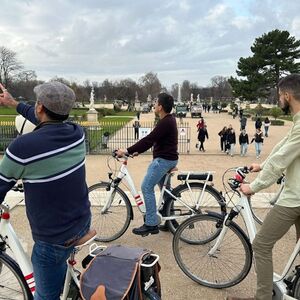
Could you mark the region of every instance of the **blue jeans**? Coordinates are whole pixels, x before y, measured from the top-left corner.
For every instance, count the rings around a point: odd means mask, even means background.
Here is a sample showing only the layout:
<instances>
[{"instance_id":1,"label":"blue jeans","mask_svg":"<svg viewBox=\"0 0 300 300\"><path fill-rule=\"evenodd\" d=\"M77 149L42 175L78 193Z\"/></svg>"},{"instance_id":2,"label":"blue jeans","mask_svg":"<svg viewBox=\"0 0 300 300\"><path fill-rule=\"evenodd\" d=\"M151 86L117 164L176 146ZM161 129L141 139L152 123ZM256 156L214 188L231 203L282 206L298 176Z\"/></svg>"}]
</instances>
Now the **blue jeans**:
<instances>
[{"instance_id":1,"label":"blue jeans","mask_svg":"<svg viewBox=\"0 0 300 300\"><path fill-rule=\"evenodd\" d=\"M246 155L248 147L248 144L247 143L243 143L240 145L241 151L241 155L244 156Z\"/></svg>"},{"instance_id":2,"label":"blue jeans","mask_svg":"<svg viewBox=\"0 0 300 300\"><path fill-rule=\"evenodd\" d=\"M36 287L36 291L34 296L34 300L59 300L62 289L64 283L67 266L66 262L74 248L74 245L66 246L58 244L52 244L42 241L37 240L34 245L31 258L33 266L34 275ZM91 221L89 220L85 227L74 237L74 241L84 236L89 230Z\"/></svg>"},{"instance_id":3,"label":"blue jeans","mask_svg":"<svg viewBox=\"0 0 300 300\"><path fill-rule=\"evenodd\" d=\"M259 143L255 142L256 156L259 157L261 153L262 147L262 143Z\"/></svg>"},{"instance_id":4,"label":"blue jeans","mask_svg":"<svg viewBox=\"0 0 300 300\"><path fill-rule=\"evenodd\" d=\"M268 134L269 126L265 126L264 128L265 132L265 136L268 137Z\"/></svg>"},{"instance_id":5,"label":"blue jeans","mask_svg":"<svg viewBox=\"0 0 300 300\"><path fill-rule=\"evenodd\" d=\"M156 210L156 202L154 189L156 184L159 184L161 188L166 174L168 171L176 166L178 162L177 160L173 161L160 158L155 158L150 164L147 171L146 175L142 183L142 191L145 203L146 209L146 215L145 224L151 226L158 225L159 221L157 217Z\"/></svg>"}]
</instances>

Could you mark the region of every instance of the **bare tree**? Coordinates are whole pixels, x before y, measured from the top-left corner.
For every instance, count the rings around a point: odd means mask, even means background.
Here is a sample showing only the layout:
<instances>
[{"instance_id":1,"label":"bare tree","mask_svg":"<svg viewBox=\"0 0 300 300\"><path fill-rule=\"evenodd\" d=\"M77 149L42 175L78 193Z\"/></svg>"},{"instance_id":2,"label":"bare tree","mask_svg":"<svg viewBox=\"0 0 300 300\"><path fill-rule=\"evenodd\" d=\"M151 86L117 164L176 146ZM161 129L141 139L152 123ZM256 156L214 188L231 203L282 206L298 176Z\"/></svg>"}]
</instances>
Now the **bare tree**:
<instances>
[{"instance_id":1,"label":"bare tree","mask_svg":"<svg viewBox=\"0 0 300 300\"><path fill-rule=\"evenodd\" d=\"M22 64L18 61L16 52L13 51L1 45L0 50L0 82L4 83L5 86L8 87L11 85L13 77L15 76L17 72L23 69L23 68Z\"/></svg>"},{"instance_id":2,"label":"bare tree","mask_svg":"<svg viewBox=\"0 0 300 300\"><path fill-rule=\"evenodd\" d=\"M144 90L146 95L151 95L152 99L156 97L160 92L162 87L161 83L157 76L157 74L152 72L149 72L143 76L139 79L142 89Z\"/></svg>"}]
</instances>

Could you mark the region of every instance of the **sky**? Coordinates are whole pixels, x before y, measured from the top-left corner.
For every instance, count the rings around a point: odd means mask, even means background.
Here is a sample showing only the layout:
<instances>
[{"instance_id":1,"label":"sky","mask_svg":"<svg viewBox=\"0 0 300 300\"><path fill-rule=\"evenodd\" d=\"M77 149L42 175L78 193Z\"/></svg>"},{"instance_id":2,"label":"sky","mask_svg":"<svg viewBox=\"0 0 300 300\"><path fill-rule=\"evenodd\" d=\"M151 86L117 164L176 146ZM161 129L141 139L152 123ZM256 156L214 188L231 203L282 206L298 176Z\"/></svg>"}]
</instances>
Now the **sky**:
<instances>
[{"instance_id":1,"label":"sky","mask_svg":"<svg viewBox=\"0 0 300 300\"><path fill-rule=\"evenodd\" d=\"M300 39L300 1L276 0L133 0L50 0L1 0L0 37L0 46L4 46L16 52L18 58L27 70L34 70L40 80L48 80L56 76L80 83L86 80L101 82L106 79L115 80L130 78L136 81L148 72L155 72L163 85L169 87L173 84L188 80L201 86L208 86L213 76L236 76L237 63L240 57L251 56L250 48L256 38L263 34L276 29L289 31L296 39Z\"/></svg>"}]
</instances>

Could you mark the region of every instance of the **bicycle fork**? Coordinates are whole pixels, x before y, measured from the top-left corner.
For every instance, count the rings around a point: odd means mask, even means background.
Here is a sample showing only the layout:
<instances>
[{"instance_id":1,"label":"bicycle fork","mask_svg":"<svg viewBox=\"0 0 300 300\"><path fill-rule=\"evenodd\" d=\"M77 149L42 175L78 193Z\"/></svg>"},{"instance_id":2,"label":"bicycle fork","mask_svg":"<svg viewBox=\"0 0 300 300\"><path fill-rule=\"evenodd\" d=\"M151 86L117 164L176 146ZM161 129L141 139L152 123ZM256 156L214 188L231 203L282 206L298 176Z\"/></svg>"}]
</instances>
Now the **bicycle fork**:
<instances>
[{"instance_id":1,"label":"bicycle fork","mask_svg":"<svg viewBox=\"0 0 300 300\"><path fill-rule=\"evenodd\" d=\"M221 244L224 238L224 237L228 230L228 222L230 214L228 214L227 216L226 214L224 221L223 220L223 225L221 230L220 233L216 239L216 240L213 246L208 253L208 256L212 257L216 257L215 252L218 251L219 247Z\"/></svg>"},{"instance_id":2,"label":"bicycle fork","mask_svg":"<svg viewBox=\"0 0 300 300\"><path fill-rule=\"evenodd\" d=\"M222 228L213 246L208 253L208 255L212 257L216 257L215 254L216 251L218 251L219 247L221 244L223 240L226 233L227 233L230 222L232 221L234 217L238 215L240 211L239 210L237 207L233 207L229 214L225 215L225 217L222 223ZM220 220L221 222L221 219ZM221 226L221 223L220 224Z\"/></svg>"}]
</instances>

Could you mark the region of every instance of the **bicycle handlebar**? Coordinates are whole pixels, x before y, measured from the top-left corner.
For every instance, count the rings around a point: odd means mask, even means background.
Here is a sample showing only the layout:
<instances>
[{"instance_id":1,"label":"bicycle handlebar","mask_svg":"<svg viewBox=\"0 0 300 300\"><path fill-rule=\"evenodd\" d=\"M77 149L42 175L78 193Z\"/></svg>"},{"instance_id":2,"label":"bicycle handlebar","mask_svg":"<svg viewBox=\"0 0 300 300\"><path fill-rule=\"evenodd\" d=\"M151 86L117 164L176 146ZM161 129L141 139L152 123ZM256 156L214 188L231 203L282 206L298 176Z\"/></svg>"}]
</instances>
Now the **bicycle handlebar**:
<instances>
[{"instance_id":1,"label":"bicycle handlebar","mask_svg":"<svg viewBox=\"0 0 300 300\"><path fill-rule=\"evenodd\" d=\"M120 158L124 158L128 159L128 157L133 158L136 156L140 155L139 154L138 152L132 153L134 154L125 153L122 157L118 157L117 154L118 149L117 151L117 149L112 152L112 157L116 158L116 159Z\"/></svg>"}]
</instances>

